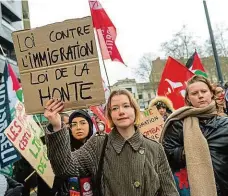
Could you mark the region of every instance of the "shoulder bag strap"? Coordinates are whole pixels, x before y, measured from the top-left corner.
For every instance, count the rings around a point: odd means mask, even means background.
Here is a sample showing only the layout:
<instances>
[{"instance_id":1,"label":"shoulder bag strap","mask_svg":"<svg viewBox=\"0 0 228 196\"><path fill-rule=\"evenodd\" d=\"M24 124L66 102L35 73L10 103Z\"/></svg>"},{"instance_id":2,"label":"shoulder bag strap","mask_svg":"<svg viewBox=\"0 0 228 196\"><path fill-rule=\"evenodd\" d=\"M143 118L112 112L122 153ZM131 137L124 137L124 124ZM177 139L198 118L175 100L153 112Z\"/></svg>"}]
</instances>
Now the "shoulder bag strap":
<instances>
[{"instance_id":1,"label":"shoulder bag strap","mask_svg":"<svg viewBox=\"0 0 228 196\"><path fill-rule=\"evenodd\" d=\"M102 196L101 187L101 179L103 167L104 161L105 150L107 145L108 140L108 136L106 133L103 145L101 154L99 162L98 169L96 176L96 183L95 181L96 187L95 186L96 191L96 196Z\"/></svg>"}]
</instances>

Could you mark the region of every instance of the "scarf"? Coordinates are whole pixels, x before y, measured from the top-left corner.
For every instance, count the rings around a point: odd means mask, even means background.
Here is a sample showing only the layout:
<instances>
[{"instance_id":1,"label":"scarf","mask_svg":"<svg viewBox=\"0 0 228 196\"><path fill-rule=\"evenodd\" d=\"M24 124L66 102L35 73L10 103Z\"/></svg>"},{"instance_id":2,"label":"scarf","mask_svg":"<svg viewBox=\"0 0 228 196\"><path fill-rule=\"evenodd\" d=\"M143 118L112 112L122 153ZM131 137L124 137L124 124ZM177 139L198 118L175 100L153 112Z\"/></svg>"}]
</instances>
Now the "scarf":
<instances>
[{"instance_id":1,"label":"scarf","mask_svg":"<svg viewBox=\"0 0 228 196\"><path fill-rule=\"evenodd\" d=\"M184 119L183 127L184 147L188 177L190 189L191 196L217 196L217 192L213 168L209 149L207 141L199 127L199 122L198 117L209 118L217 114L216 110L216 106L213 100L207 107L201 108L197 108L189 106L186 106L177 110L169 116L165 123L160 139L161 144L162 143L166 130L170 123L172 121Z\"/></svg>"}]
</instances>

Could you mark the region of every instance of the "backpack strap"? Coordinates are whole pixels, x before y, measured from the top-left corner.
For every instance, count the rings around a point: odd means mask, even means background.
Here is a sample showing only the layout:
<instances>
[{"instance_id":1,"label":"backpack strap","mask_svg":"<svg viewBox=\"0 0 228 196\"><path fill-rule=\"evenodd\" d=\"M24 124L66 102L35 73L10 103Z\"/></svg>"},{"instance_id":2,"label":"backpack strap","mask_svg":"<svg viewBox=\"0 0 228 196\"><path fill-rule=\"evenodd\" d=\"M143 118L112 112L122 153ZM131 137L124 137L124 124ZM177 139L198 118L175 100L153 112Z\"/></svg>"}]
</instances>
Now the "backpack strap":
<instances>
[{"instance_id":1,"label":"backpack strap","mask_svg":"<svg viewBox=\"0 0 228 196\"><path fill-rule=\"evenodd\" d=\"M95 196L102 196L101 187L101 179L103 167L104 161L104 157L107 144L108 140L108 135L106 134L105 133L105 137L103 145L101 154L99 162L98 169L96 176L96 180L95 185L96 183L95 192L96 192Z\"/></svg>"}]
</instances>

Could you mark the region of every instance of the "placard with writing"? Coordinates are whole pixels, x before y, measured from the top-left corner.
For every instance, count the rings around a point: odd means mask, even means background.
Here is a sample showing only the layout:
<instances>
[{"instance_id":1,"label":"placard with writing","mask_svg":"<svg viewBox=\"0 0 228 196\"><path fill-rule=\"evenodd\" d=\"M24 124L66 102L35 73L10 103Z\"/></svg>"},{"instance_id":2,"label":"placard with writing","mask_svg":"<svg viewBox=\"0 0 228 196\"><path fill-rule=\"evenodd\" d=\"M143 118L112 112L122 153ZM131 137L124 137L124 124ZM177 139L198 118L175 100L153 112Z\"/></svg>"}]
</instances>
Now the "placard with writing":
<instances>
[{"instance_id":1,"label":"placard with writing","mask_svg":"<svg viewBox=\"0 0 228 196\"><path fill-rule=\"evenodd\" d=\"M53 97L65 102L65 109L69 110L86 107L93 105L100 104L105 102L104 93L102 82L94 33L91 17L87 17L79 19L73 19L40 27L30 30L18 31L13 33L13 38L17 60L20 72L24 96L25 106L27 114L43 113L46 102Z\"/></svg>"},{"instance_id":2,"label":"placard with writing","mask_svg":"<svg viewBox=\"0 0 228 196\"><path fill-rule=\"evenodd\" d=\"M164 121L162 117L159 113L156 107L153 107L148 110L144 111L144 112L142 115L141 121L138 127L139 127L140 132L142 133L149 138L153 139L154 140L159 141L159 140L164 123Z\"/></svg>"}]
</instances>

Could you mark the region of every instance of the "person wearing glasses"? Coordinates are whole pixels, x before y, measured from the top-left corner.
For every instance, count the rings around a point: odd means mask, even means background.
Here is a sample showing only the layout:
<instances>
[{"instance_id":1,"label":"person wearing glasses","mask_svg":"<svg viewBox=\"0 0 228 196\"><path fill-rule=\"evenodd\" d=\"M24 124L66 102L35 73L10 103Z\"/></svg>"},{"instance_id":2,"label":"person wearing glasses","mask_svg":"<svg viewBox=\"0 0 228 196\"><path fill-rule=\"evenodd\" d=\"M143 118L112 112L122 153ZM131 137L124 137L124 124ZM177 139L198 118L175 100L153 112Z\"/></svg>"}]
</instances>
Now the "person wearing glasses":
<instances>
[{"instance_id":1,"label":"person wearing glasses","mask_svg":"<svg viewBox=\"0 0 228 196\"><path fill-rule=\"evenodd\" d=\"M70 141L71 151L74 151L80 148L93 134L93 124L92 120L87 112L83 110L75 110L70 116L66 113L62 113L60 114L62 123L67 127L70 135ZM43 186L39 186L38 195L43 196L69 196L69 185L68 180L70 179L60 176L55 176L54 184L52 189L51 190L41 178L42 184L40 181L39 185L43 184L41 185Z\"/></svg>"},{"instance_id":2,"label":"person wearing glasses","mask_svg":"<svg viewBox=\"0 0 228 196\"><path fill-rule=\"evenodd\" d=\"M90 116L86 111L82 110L75 110L69 117L70 136L71 146L71 151L73 151L79 149L93 134L93 124L92 120Z\"/></svg>"}]
</instances>

